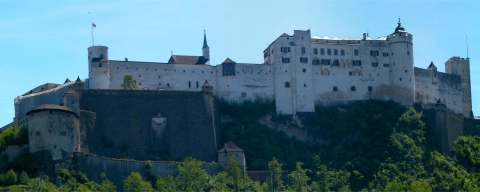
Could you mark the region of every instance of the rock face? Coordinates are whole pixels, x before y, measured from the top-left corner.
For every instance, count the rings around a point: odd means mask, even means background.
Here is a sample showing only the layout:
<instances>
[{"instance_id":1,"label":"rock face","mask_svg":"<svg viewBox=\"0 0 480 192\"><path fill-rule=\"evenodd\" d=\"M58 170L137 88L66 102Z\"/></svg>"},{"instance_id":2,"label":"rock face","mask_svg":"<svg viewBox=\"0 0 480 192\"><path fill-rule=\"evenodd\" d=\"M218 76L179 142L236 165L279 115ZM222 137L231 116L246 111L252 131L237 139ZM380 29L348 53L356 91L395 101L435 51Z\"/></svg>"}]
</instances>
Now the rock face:
<instances>
[{"instance_id":1,"label":"rock face","mask_svg":"<svg viewBox=\"0 0 480 192\"><path fill-rule=\"evenodd\" d=\"M215 126L218 113L216 102L211 95L200 92L160 91L150 91L142 90L136 91L128 90L95 90L84 89L80 94L81 125L82 151L113 158L130 158L138 160L182 160L187 157L192 157L204 161L212 161L216 159L217 139L219 132Z\"/></svg>"}]
</instances>

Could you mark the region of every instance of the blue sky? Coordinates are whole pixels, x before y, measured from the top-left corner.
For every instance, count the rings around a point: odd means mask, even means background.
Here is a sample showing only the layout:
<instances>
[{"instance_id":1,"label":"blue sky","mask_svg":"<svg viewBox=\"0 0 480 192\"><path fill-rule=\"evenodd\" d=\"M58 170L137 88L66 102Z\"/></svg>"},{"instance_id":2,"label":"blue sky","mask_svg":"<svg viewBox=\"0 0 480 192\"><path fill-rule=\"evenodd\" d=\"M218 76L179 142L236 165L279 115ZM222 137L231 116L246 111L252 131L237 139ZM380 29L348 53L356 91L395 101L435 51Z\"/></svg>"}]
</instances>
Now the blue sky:
<instances>
[{"instance_id":1,"label":"blue sky","mask_svg":"<svg viewBox=\"0 0 480 192\"><path fill-rule=\"evenodd\" d=\"M297 29L310 29L313 35L345 38L347 36L354 38L368 31L372 38L388 35L394 31L399 16L405 29L414 36L414 66L426 68L432 60L440 70L444 72L444 63L452 56L467 57L465 37L468 33L469 54L471 66L473 109L475 115L480 115L480 28L479 1L277 1L237 1L99 1L0 1L0 78L0 127L11 122L14 115L13 98L43 83L63 83L65 79L87 78L87 48L92 45L91 28L92 21L98 26L94 29L95 45L108 45L110 60L123 60L126 56L132 61L144 61L167 62L171 53L186 55L200 55L203 41L203 29L206 29L212 64L218 64L228 57L235 61L245 63L263 63L263 49L284 32L290 34Z\"/></svg>"}]
</instances>

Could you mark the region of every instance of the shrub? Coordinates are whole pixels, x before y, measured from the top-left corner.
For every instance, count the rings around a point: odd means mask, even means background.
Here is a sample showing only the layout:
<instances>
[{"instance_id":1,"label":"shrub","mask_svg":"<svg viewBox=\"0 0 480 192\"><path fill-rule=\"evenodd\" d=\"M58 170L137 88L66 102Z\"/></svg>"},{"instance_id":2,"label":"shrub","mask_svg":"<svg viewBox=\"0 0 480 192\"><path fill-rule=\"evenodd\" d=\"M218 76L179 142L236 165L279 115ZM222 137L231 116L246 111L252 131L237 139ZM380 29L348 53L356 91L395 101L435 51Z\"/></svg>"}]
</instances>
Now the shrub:
<instances>
[{"instance_id":1,"label":"shrub","mask_svg":"<svg viewBox=\"0 0 480 192\"><path fill-rule=\"evenodd\" d=\"M13 170L9 170L5 175L4 181L4 185L8 185L7 186L16 184L17 180L17 176L15 172Z\"/></svg>"},{"instance_id":2,"label":"shrub","mask_svg":"<svg viewBox=\"0 0 480 192\"><path fill-rule=\"evenodd\" d=\"M27 184L29 180L29 176L28 175L25 171L22 171L21 175L20 173L20 179L19 179L21 184Z\"/></svg>"},{"instance_id":3,"label":"shrub","mask_svg":"<svg viewBox=\"0 0 480 192\"><path fill-rule=\"evenodd\" d=\"M151 169L152 167L152 162L150 160L146 160L148 161L145 161L144 167L147 169Z\"/></svg>"}]
</instances>

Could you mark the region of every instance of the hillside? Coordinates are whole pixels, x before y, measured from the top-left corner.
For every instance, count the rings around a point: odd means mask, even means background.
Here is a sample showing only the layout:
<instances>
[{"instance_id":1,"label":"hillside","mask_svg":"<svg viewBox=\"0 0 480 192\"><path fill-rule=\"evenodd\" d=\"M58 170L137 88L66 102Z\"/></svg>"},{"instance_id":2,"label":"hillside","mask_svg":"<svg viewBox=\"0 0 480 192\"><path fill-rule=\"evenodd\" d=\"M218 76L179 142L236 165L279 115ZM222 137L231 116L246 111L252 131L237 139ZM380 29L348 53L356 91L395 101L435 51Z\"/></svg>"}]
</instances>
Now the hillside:
<instances>
[{"instance_id":1,"label":"hillside","mask_svg":"<svg viewBox=\"0 0 480 192\"><path fill-rule=\"evenodd\" d=\"M310 184L321 181L330 186L319 190L339 190L348 188L355 191L364 189L373 190L385 190L386 185L402 187L407 187L415 183L427 183L435 190L470 190L479 189L478 156L479 137L460 137L454 147L456 158L446 157L439 153L433 142L433 135L431 130L422 119L422 114L412 109L406 109L393 102L377 101L372 100L353 103L349 105L333 107L317 107L314 115L302 119L304 128L296 127L307 134L309 139L305 142L289 136L284 132L273 129L259 123L258 119L270 116L275 111L273 102L261 100L245 102L241 104L222 101L220 108L223 118L227 118L230 122L224 124L222 135L223 141L232 141L245 150L248 170L268 170L267 163L275 157L283 166L283 170L295 171L297 162L304 162L303 168L312 170L306 174L312 179ZM271 121L293 127L290 116L272 115ZM471 149L476 145L476 151Z\"/></svg>"}]
</instances>

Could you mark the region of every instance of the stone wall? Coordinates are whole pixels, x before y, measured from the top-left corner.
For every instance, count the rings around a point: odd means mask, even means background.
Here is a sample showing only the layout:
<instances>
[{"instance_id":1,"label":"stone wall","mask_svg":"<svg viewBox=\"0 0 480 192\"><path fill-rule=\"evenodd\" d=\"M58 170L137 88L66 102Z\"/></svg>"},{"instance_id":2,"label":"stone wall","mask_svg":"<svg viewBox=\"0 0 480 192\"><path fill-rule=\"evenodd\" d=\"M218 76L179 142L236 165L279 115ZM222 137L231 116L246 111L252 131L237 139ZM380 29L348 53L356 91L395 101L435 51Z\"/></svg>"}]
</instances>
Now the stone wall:
<instances>
[{"instance_id":1,"label":"stone wall","mask_svg":"<svg viewBox=\"0 0 480 192\"><path fill-rule=\"evenodd\" d=\"M84 151L102 156L116 158L130 158L138 160L171 160L180 161L187 157L192 157L204 161L214 161L216 157L216 144L219 126L215 126L216 118L218 111L213 99L205 99L205 96L212 97L201 92L187 91L136 90L87 90L81 91L80 107L82 114L90 124L82 128L81 132L84 133ZM164 137L159 137L152 128L152 118L159 114L167 119ZM88 118L86 112L90 113Z\"/></svg>"},{"instance_id":2,"label":"stone wall","mask_svg":"<svg viewBox=\"0 0 480 192\"><path fill-rule=\"evenodd\" d=\"M152 168L147 169L145 165L145 161L139 161L123 159L112 159L84 153L74 153L74 161L76 170L86 174L89 179L100 183L99 175L103 172L105 172L108 178L117 186L117 190L121 190L123 185L123 180L133 172L140 172L144 179L149 176L160 176L164 177L170 175L176 176L177 172L177 162L165 161L151 161ZM206 170L208 174L213 175L222 171L224 169L218 164L204 163L202 167Z\"/></svg>"}]
</instances>

